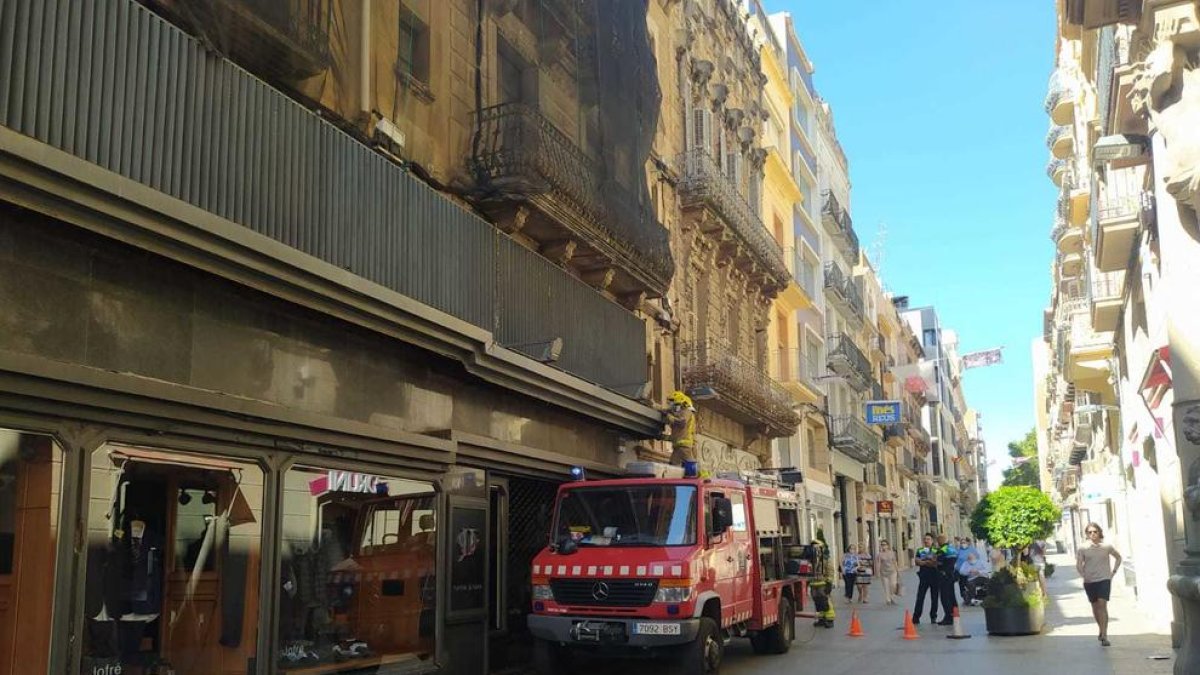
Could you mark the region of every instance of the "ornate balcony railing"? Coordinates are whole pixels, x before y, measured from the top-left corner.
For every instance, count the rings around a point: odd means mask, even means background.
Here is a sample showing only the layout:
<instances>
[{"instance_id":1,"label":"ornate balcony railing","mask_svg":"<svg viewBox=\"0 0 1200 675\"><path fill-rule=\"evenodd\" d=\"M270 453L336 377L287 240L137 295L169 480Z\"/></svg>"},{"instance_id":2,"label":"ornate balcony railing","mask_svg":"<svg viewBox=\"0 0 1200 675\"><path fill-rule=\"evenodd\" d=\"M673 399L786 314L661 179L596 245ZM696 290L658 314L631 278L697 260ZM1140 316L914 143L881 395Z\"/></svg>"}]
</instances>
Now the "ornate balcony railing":
<instances>
[{"instance_id":1,"label":"ornate balcony railing","mask_svg":"<svg viewBox=\"0 0 1200 675\"><path fill-rule=\"evenodd\" d=\"M719 340L703 340L683 344L680 349L683 384L699 400L708 401L728 414L745 422L764 426L771 437L787 436L795 433L800 420L793 407L791 394L756 364L736 354L727 343Z\"/></svg>"},{"instance_id":2,"label":"ornate balcony railing","mask_svg":"<svg viewBox=\"0 0 1200 675\"><path fill-rule=\"evenodd\" d=\"M332 60L330 37L334 0L188 0L183 2L163 0L137 0L166 16L189 32L199 33L212 48L227 55L240 65L270 79L279 78L290 81L311 77L329 67Z\"/></svg>"},{"instance_id":3,"label":"ornate balcony railing","mask_svg":"<svg viewBox=\"0 0 1200 675\"><path fill-rule=\"evenodd\" d=\"M1072 135L1072 128L1068 125L1052 125L1049 130L1045 138L1047 148L1053 151L1054 147L1061 141L1070 138L1073 140Z\"/></svg>"},{"instance_id":4,"label":"ornate balcony railing","mask_svg":"<svg viewBox=\"0 0 1200 675\"><path fill-rule=\"evenodd\" d=\"M743 242L759 263L766 268L774 281L780 288L786 286L789 274L781 246L770 234L757 214L713 158L703 150L691 150L680 155L682 177L679 187L684 207L703 204L714 210Z\"/></svg>"},{"instance_id":5,"label":"ornate balcony railing","mask_svg":"<svg viewBox=\"0 0 1200 675\"><path fill-rule=\"evenodd\" d=\"M1066 179L1066 175L1070 172L1069 160L1053 158L1048 162L1046 169L1047 176L1057 185L1062 185Z\"/></svg>"},{"instance_id":6,"label":"ornate balcony railing","mask_svg":"<svg viewBox=\"0 0 1200 675\"><path fill-rule=\"evenodd\" d=\"M1049 82L1047 95L1044 102L1044 107L1046 114L1051 115L1060 104L1073 98L1078 93L1078 85L1074 76L1064 69L1060 68L1054 71Z\"/></svg>"},{"instance_id":7,"label":"ornate balcony railing","mask_svg":"<svg viewBox=\"0 0 1200 675\"><path fill-rule=\"evenodd\" d=\"M864 464L871 464L879 461L880 451L880 438L862 419L854 415L844 415L832 418L832 429L833 447L851 458Z\"/></svg>"},{"instance_id":8,"label":"ornate balcony railing","mask_svg":"<svg viewBox=\"0 0 1200 675\"><path fill-rule=\"evenodd\" d=\"M855 344L848 334L836 334L826 339L827 361L828 368L839 376L847 379L851 386L860 391L868 390L872 381L872 370L869 360Z\"/></svg>"},{"instance_id":9,"label":"ornate balcony railing","mask_svg":"<svg viewBox=\"0 0 1200 675\"><path fill-rule=\"evenodd\" d=\"M506 196L521 197L550 195L574 217L563 219L562 224L576 232L589 245L610 249L619 259L632 262L655 290L664 291L674 271L665 230L654 219L648 208L638 205L636 197L614 180L606 180L604 168L535 108L526 104L508 103L482 109L479 113L477 144L472 162L476 175L488 188L487 197Z\"/></svg>"},{"instance_id":10,"label":"ornate balcony railing","mask_svg":"<svg viewBox=\"0 0 1200 675\"><path fill-rule=\"evenodd\" d=\"M1125 270L1113 272L1094 272L1090 284L1090 293L1092 302L1119 300L1123 295L1125 283Z\"/></svg>"},{"instance_id":11,"label":"ornate balcony railing","mask_svg":"<svg viewBox=\"0 0 1200 675\"><path fill-rule=\"evenodd\" d=\"M859 241L853 227L852 218L831 190L823 190L822 195L823 200L822 213L822 221L830 231L835 242L842 250L846 257L857 263L860 247Z\"/></svg>"},{"instance_id":12,"label":"ornate balcony railing","mask_svg":"<svg viewBox=\"0 0 1200 675\"><path fill-rule=\"evenodd\" d=\"M852 277L848 276L836 263L830 262L825 265L824 284L825 289L830 293L834 301L842 305L843 309L850 314L852 319L860 324L865 318L865 306L860 292Z\"/></svg>"}]
</instances>

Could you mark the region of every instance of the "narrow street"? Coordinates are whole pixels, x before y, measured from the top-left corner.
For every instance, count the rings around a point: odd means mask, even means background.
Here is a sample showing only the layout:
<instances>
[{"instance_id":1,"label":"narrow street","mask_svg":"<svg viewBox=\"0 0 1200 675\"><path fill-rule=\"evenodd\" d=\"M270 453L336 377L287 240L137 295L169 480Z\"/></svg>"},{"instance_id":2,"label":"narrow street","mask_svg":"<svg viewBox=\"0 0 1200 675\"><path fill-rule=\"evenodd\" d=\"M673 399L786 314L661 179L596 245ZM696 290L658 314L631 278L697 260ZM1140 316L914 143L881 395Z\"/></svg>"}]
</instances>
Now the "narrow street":
<instances>
[{"instance_id":1,"label":"narrow street","mask_svg":"<svg viewBox=\"0 0 1200 675\"><path fill-rule=\"evenodd\" d=\"M965 667L973 675L1062 672L1096 675L1168 675L1172 666L1171 655L1169 634L1155 629L1151 621L1137 610L1130 589L1114 587L1110 610L1110 638L1113 645L1106 649L1098 645L1093 620L1070 556L1060 555L1049 558L1058 568L1048 585L1050 596L1044 633L1036 637L988 637L982 608L965 608L962 614L964 632L974 637L963 640L945 639L952 629L923 623L919 628L920 640L904 641L900 630L904 609L912 607L916 585L912 573L906 574L904 603L886 607L876 584L868 606L856 605L866 636L860 639L846 636L851 610L839 596L837 627L832 630L815 629L807 620L799 620L795 645L787 655L774 657L754 656L747 641L735 640L727 649L722 675L765 675L769 673L820 673L824 675L857 675L884 671L892 675L921 675L956 672ZM660 664L642 663L632 667L626 662L595 662L580 672L592 675L619 673L626 675L651 675L661 671Z\"/></svg>"}]
</instances>

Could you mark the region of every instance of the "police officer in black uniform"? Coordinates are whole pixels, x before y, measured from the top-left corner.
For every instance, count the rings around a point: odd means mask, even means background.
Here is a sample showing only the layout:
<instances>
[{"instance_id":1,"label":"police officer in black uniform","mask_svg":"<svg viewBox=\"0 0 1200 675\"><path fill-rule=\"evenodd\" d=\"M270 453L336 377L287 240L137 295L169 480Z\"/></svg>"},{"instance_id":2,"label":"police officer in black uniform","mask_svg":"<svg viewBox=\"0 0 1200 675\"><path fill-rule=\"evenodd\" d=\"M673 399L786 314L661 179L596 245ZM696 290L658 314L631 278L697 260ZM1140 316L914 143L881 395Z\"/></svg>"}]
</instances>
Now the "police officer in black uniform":
<instances>
[{"instance_id":1,"label":"police officer in black uniform","mask_svg":"<svg viewBox=\"0 0 1200 675\"><path fill-rule=\"evenodd\" d=\"M937 622L938 606L940 590L937 567L937 553L933 545L934 539L932 534L928 533L923 536L923 546L916 551L915 558L919 583L917 593L916 605L913 614L913 624L919 624L923 609L926 594L930 594L930 617L932 622Z\"/></svg>"},{"instance_id":2,"label":"police officer in black uniform","mask_svg":"<svg viewBox=\"0 0 1200 675\"><path fill-rule=\"evenodd\" d=\"M957 601L955 593L955 577L957 564L958 552L954 546L948 543L948 537L941 533L938 537L938 546L936 550L936 562L938 589L943 611L943 620L937 624L947 626L953 625L953 608L957 607Z\"/></svg>"}]
</instances>

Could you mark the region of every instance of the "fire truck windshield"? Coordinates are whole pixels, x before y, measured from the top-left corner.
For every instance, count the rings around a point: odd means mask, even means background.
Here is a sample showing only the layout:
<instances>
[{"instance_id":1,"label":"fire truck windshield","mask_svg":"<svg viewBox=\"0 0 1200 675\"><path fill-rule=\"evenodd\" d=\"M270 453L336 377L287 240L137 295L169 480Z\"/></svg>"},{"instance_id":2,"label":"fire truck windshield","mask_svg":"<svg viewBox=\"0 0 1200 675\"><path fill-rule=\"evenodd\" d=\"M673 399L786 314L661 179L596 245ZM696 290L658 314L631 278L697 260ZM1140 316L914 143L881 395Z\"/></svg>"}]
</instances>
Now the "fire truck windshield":
<instances>
[{"instance_id":1,"label":"fire truck windshield","mask_svg":"<svg viewBox=\"0 0 1200 675\"><path fill-rule=\"evenodd\" d=\"M647 485L616 487L581 487L562 492L555 519L555 542L570 540L581 546L630 547L679 546L694 545L697 539L696 508L696 488L688 485Z\"/></svg>"}]
</instances>

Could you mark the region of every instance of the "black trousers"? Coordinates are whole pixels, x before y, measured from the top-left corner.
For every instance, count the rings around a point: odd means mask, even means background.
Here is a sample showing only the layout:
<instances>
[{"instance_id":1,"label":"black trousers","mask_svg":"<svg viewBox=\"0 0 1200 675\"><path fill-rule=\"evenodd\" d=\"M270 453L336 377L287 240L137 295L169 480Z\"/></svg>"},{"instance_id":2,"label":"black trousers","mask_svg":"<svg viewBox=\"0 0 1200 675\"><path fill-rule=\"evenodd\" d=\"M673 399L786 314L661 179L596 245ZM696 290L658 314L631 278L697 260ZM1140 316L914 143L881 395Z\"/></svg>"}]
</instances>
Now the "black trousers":
<instances>
[{"instance_id":1,"label":"black trousers","mask_svg":"<svg viewBox=\"0 0 1200 675\"><path fill-rule=\"evenodd\" d=\"M931 620L936 620L938 613L938 605L940 590L940 584L938 578L933 574L922 574L918 573L919 582L916 599L916 605L913 612L913 619L918 620L922 617L926 594L929 593L930 597L930 614Z\"/></svg>"},{"instance_id":2,"label":"black trousers","mask_svg":"<svg viewBox=\"0 0 1200 675\"><path fill-rule=\"evenodd\" d=\"M943 620L950 620L952 616L952 611L957 605L954 572L940 573L938 578L941 585L939 589L939 595L943 612Z\"/></svg>"},{"instance_id":3,"label":"black trousers","mask_svg":"<svg viewBox=\"0 0 1200 675\"><path fill-rule=\"evenodd\" d=\"M854 595L855 586L858 574L843 574L843 578L845 586L844 590L845 596L847 600L852 600Z\"/></svg>"}]
</instances>

